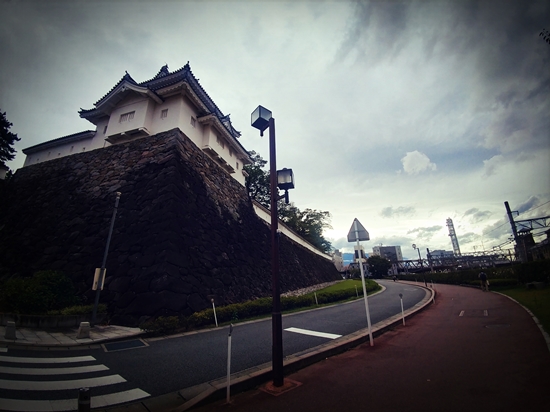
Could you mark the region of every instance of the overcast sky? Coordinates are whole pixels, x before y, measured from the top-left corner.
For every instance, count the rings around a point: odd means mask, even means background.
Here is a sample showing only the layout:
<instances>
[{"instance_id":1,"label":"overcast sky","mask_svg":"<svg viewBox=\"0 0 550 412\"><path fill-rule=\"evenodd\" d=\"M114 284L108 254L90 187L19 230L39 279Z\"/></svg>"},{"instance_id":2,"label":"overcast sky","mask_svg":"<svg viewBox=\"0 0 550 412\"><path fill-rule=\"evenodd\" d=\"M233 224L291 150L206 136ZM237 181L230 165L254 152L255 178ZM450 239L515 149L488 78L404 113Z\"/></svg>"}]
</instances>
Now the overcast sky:
<instances>
[{"instance_id":1,"label":"overcast sky","mask_svg":"<svg viewBox=\"0 0 550 412\"><path fill-rule=\"evenodd\" d=\"M355 217L370 231L371 241L362 243L369 253L375 245L400 245L406 258L418 257L411 245L416 242L425 258L426 248L452 250L445 219L452 217L462 252L480 251L505 242L512 234L505 215L504 200L525 219L550 215L550 47L539 35L543 28L550 29L550 0L474 1L216 1L0 1L0 106L20 138L16 159L7 166L20 169L26 156L20 150L57 137L95 128L77 115L80 108L89 109L122 78L126 70L138 83L152 78L165 63L172 72L190 62L192 71L224 114L229 114L245 148L268 158L268 140L250 125L250 113L260 104L270 109L276 121L278 168L293 168L296 184L289 197L301 209L309 208L331 212L333 229L325 232L335 247L348 252L354 248L345 239Z\"/></svg>"}]
</instances>

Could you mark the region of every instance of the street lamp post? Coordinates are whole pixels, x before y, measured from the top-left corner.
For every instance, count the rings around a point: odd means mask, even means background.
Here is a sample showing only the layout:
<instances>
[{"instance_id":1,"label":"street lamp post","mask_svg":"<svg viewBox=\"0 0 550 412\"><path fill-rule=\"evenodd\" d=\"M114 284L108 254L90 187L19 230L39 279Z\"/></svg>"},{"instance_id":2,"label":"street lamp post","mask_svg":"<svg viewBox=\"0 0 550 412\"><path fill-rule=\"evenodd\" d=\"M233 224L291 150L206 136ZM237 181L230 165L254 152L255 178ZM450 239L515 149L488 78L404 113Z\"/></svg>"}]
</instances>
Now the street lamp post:
<instances>
[{"instance_id":1,"label":"street lamp post","mask_svg":"<svg viewBox=\"0 0 550 412\"><path fill-rule=\"evenodd\" d=\"M275 121L270 111L262 106L258 106L251 115L251 125L259 130L262 137L265 129L269 128L270 168L270 182L271 246L272 276L272 293L273 297L272 316L272 358L273 386L278 387L283 386L284 382L283 369L282 315L281 315L280 292L279 265L278 219L277 212L277 201L284 197L287 204L288 202L288 189L294 188L294 178L292 169L284 169L280 171L276 171L276 152ZM285 195L280 197L278 194L278 188L285 190Z\"/></svg>"},{"instance_id":2,"label":"street lamp post","mask_svg":"<svg viewBox=\"0 0 550 412\"><path fill-rule=\"evenodd\" d=\"M121 196L121 192L116 192L115 206L114 207L112 216L106 245L103 258L102 265L100 269L97 284L93 286L96 287L96 294L92 314L91 325L94 326L96 322L97 312L101 290L102 290L106 267L106 263L113 230L119 202Z\"/></svg>"},{"instance_id":3,"label":"street lamp post","mask_svg":"<svg viewBox=\"0 0 550 412\"><path fill-rule=\"evenodd\" d=\"M421 257L420 250L421 249L417 248L416 244L412 244L413 249L417 250L419 257L419 261L421 269L422 271L423 267L422 259ZM424 272L422 272L423 274L423 279L426 287L427 287L427 283Z\"/></svg>"}]
</instances>

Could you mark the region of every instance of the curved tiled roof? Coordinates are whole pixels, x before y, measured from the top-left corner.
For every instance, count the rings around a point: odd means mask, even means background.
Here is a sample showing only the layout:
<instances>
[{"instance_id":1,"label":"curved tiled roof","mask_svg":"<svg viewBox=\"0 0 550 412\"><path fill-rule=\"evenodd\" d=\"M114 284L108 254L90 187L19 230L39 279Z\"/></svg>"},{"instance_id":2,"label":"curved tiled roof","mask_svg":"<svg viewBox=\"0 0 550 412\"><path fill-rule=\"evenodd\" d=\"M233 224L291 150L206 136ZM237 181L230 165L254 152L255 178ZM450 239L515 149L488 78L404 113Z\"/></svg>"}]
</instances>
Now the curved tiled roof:
<instances>
[{"instance_id":1,"label":"curved tiled roof","mask_svg":"<svg viewBox=\"0 0 550 412\"><path fill-rule=\"evenodd\" d=\"M60 144L74 142L90 138L93 138L96 132L91 130L84 131L65 136L45 142L23 149L22 152L27 155L31 154L35 152L43 150L50 147L56 147Z\"/></svg>"},{"instance_id":2,"label":"curved tiled roof","mask_svg":"<svg viewBox=\"0 0 550 412\"><path fill-rule=\"evenodd\" d=\"M137 83L127 72L116 85L112 87L110 91L106 94L93 105L97 107L113 93L122 82L127 81L137 86L144 87L154 92L160 89L164 88L182 81L186 82L201 101L210 113L215 114L233 138L239 138L241 133L234 128L228 115L224 115L201 85L198 80L193 74L188 61L187 64L181 68L172 72L169 71L168 65L162 66L158 73L153 78L140 83ZM90 114L97 109L81 109L79 113L82 118L82 115Z\"/></svg>"}]
</instances>

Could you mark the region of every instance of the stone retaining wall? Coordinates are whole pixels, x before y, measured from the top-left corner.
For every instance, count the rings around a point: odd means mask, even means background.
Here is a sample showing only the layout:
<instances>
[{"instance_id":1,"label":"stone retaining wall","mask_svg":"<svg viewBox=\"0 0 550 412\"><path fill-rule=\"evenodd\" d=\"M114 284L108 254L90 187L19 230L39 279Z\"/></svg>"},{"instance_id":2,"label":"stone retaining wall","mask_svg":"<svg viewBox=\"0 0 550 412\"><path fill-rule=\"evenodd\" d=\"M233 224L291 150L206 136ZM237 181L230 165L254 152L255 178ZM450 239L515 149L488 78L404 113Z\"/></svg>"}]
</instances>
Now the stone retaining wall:
<instances>
[{"instance_id":1,"label":"stone retaining wall","mask_svg":"<svg viewBox=\"0 0 550 412\"><path fill-rule=\"evenodd\" d=\"M177 129L166 132L123 144L77 154L19 169L11 180L0 189L0 280L15 276L28 276L39 270L60 270L70 275L85 303L92 303L95 295L91 288L95 268L101 266L117 190L122 193L109 251L105 287L101 294L101 301L107 303L113 323L134 325L148 316L188 315L208 307L212 297L219 306L271 295L269 229L256 215L244 188L217 165ZM281 292L341 279L332 263L282 236L280 242Z\"/></svg>"}]
</instances>

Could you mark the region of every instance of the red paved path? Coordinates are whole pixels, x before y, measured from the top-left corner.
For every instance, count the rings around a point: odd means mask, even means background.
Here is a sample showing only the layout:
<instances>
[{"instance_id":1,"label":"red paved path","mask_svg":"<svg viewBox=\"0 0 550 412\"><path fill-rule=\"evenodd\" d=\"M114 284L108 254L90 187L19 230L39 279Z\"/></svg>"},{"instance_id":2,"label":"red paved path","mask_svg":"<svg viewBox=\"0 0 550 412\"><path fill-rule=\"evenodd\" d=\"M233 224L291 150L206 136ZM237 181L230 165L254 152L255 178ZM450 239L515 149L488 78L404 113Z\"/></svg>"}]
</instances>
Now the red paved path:
<instances>
[{"instance_id":1,"label":"red paved path","mask_svg":"<svg viewBox=\"0 0 550 412\"><path fill-rule=\"evenodd\" d=\"M550 411L550 351L540 331L528 313L518 304L503 296L465 287L438 285L435 305L408 320L406 326L401 326L375 339L374 348L365 343L352 351L330 358L287 377L303 385L276 397L258 390L232 396L232 402L229 406L223 401L204 406L196 411L260 411L264 412L375 411L485 411L515 411Z\"/></svg>"}]
</instances>

